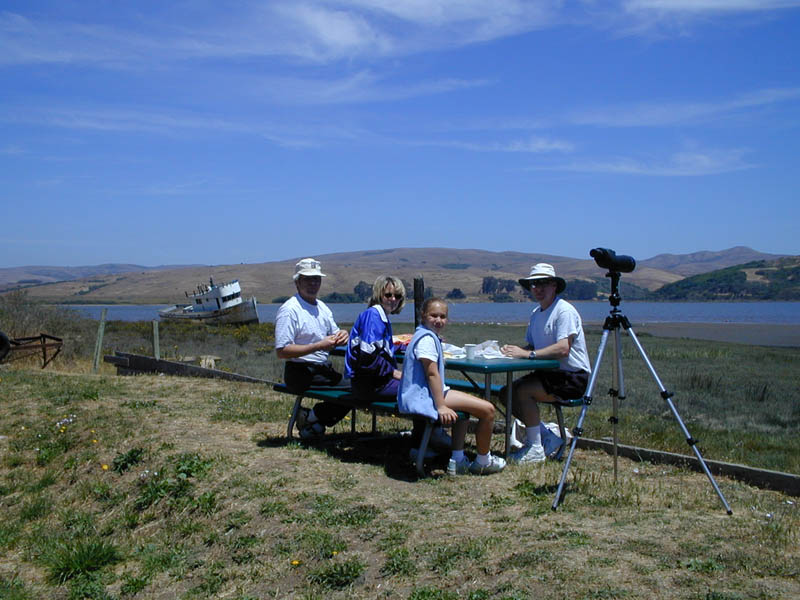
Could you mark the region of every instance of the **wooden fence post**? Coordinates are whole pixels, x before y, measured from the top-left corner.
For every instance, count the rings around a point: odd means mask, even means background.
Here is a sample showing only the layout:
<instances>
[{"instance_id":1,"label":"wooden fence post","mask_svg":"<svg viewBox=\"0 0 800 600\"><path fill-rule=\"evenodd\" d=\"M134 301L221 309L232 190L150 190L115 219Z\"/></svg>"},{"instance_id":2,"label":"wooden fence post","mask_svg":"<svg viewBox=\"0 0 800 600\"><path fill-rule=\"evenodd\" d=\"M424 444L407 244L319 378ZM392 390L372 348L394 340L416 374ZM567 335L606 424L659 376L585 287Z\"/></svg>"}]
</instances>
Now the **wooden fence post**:
<instances>
[{"instance_id":1,"label":"wooden fence post","mask_svg":"<svg viewBox=\"0 0 800 600\"><path fill-rule=\"evenodd\" d=\"M424 301L424 281L421 276L414 279L414 314L415 328L419 326L421 322L421 317L422 305Z\"/></svg>"},{"instance_id":2,"label":"wooden fence post","mask_svg":"<svg viewBox=\"0 0 800 600\"><path fill-rule=\"evenodd\" d=\"M159 329L159 324L158 320L152 320L153 334L153 355L155 359L160 360L160 352Z\"/></svg>"},{"instance_id":3,"label":"wooden fence post","mask_svg":"<svg viewBox=\"0 0 800 600\"><path fill-rule=\"evenodd\" d=\"M93 373L97 373L99 368L100 358L102 351L102 345L104 334L105 323L107 314L107 308L103 308L101 312L100 322L98 328L96 343L93 361Z\"/></svg>"}]
</instances>

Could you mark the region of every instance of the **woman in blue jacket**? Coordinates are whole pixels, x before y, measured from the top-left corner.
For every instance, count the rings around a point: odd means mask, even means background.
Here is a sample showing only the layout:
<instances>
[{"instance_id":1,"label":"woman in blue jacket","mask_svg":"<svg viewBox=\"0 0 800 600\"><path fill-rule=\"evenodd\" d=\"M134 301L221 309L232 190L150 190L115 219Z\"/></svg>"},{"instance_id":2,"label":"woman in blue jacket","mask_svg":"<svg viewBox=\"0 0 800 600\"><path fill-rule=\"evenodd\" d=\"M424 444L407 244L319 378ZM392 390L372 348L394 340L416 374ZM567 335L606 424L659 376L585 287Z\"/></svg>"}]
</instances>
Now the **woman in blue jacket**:
<instances>
[{"instance_id":1,"label":"woman in blue jacket","mask_svg":"<svg viewBox=\"0 0 800 600\"><path fill-rule=\"evenodd\" d=\"M395 397L401 375L393 350L393 334L389 315L399 313L405 304L405 287L399 278L388 276L380 276L375 281L368 309L359 315L353 326L346 352L345 363L346 374L351 380L351 387L356 395L366 400L379 396Z\"/></svg>"}]
</instances>

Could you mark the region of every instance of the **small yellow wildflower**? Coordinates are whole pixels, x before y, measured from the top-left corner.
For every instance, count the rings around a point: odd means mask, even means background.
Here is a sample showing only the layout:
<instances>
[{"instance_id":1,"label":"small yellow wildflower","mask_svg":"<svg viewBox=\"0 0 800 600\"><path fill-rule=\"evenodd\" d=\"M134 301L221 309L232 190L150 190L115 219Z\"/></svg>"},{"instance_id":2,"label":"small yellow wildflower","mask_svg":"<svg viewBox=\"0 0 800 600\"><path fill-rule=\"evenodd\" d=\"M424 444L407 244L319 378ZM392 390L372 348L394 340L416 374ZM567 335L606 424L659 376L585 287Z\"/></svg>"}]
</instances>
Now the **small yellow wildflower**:
<instances>
[{"instance_id":1,"label":"small yellow wildflower","mask_svg":"<svg viewBox=\"0 0 800 600\"><path fill-rule=\"evenodd\" d=\"M292 560L291 563L292 566L299 566L301 563L301 561L296 559L294 560Z\"/></svg>"},{"instance_id":2,"label":"small yellow wildflower","mask_svg":"<svg viewBox=\"0 0 800 600\"><path fill-rule=\"evenodd\" d=\"M60 429L60 433L61 431L62 433L66 431L66 428L65 427L61 427Z\"/></svg>"},{"instance_id":3,"label":"small yellow wildflower","mask_svg":"<svg viewBox=\"0 0 800 600\"><path fill-rule=\"evenodd\" d=\"M97 439L93 439L92 442L93 443L98 443L98 440Z\"/></svg>"},{"instance_id":4,"label":"small yellow wildflower","mask_svg":"<svg viewBox=\"0 0 800 600\"><path fill-rule=\"evenodd\" d=\"M338 554L338 551L332 551L332 554L330 555L335 556Z\"/></svg>"},{"instance_id":5,"label":"small yellow wildflower","mask_svg":"<svg viewBox=\"0 0 800 600\"><path fill-rule=\"evenodd\" d=\"M102 464L102 470L107 471L109 468L110 467L106 464Z\"/></svg>"}]
</instances>

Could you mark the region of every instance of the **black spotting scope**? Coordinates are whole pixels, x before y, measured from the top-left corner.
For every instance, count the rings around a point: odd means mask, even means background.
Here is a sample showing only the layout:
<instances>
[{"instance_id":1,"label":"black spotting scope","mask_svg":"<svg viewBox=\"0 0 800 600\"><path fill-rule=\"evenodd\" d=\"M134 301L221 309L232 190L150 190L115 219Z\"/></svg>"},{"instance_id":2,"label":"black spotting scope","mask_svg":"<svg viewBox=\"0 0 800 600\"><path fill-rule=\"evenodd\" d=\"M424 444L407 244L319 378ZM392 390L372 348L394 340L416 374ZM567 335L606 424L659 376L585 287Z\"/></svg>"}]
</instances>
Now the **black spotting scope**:
<instances>
[{"instance_id":1,"label":"black spotting scope","mask_svg":"<svg viewBox=\"0 0 800 600\"><path fill-rule=\"evenodd\" d=\"M595 248L590 251L590 255L594 258L597 265L608 270L623 273L628 273L633 271L636 266L636 261L632 256L624 255L617 255L614 250L603 248Z\"/></svg>"}]
</instances>

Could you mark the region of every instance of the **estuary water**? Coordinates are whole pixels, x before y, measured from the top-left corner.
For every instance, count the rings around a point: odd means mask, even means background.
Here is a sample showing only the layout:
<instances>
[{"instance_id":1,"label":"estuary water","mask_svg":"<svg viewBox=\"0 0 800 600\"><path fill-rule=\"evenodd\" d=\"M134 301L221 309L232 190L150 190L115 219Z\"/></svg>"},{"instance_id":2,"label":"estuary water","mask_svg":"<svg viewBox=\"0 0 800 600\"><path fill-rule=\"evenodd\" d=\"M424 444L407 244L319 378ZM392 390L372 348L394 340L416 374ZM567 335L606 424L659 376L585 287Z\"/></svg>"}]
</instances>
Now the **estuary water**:
<instances>
[{"instance_id":1,"label":"estuary water","mask_svg":"<svg viewBox=\"0 0 800 600\"><path fill-rule=\"evenodd\" d=\"M652 323L705 323L800 324L800 302L651 302L623 301L619 307L634 325ZM527 323L534 303L450 303L450 322L510 323ZM63 305L85 317L99 320L103 307L108 309L107 320L135 321L158 319L158 311L169 305ZM590 301L574 301L573 303L586 323L601 323L609 313L611 307L608 302ZM337 321L341 323L352 323L366 305L360 304L329 304ZM273 322L279 307L277 304L260 304L257 309L261 322ZM414 323L413 303L406 305L400 314L393 316L392 321L403 323Z\"/></svg>"}]
</instances>

